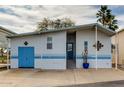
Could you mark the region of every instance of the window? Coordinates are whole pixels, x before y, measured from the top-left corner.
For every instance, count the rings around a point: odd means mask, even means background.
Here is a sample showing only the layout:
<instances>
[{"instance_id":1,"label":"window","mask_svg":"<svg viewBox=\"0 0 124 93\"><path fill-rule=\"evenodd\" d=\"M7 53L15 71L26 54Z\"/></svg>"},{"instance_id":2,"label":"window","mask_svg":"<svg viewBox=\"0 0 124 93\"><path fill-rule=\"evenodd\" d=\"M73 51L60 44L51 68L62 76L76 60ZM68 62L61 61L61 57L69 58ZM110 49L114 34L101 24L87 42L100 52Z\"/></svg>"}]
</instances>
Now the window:
<instances>
[{"instance_id":1,"label":"window","mask_svg":"<svg viewBox=\"0 0 124 93\"><path fill-rule=\"evenodd\" d=\"M88 42L86 41L84 41L84 48L87 49L88 49Z\"/></svg>"},{"instance_id":2,"label":"window","mask_svg":"<svg viewBox=\"0 0 124 93\"><path fill-rule=\"evenodd\" d=\"M47 49L52 49L52 37L47 37Z\"/></svg>"}]
</instances>

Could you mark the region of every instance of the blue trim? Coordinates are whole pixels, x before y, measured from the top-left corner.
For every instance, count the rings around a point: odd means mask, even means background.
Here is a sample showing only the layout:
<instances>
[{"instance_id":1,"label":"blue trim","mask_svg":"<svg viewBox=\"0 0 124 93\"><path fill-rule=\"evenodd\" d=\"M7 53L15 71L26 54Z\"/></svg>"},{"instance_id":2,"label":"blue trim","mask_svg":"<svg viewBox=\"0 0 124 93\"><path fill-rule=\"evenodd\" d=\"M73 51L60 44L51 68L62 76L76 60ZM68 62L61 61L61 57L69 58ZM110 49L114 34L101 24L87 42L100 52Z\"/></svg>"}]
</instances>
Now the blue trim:
<instances>
[{"instance_id":1,"label":"blue trim","mask_svg":"<svg viewBox=\"0 0 124 93\"><path fill-rule=\"evenodd\" d=\"M65 59L67 57L63 56L42 56L42 59Z\"/></svg>"},{"instance_id":2,"label":"blue trim","mask_svg":"<svg viewBox=\"0 0 124 93\"><path fill-rule=\"evenodd\" d=\"M41 59L41 56L36 56L33 58L37 59Z\"/></svg>"},{"instance_id":3,"label":"blue trim","mask_svg":"<svg viewBox=\"0 0 124 93\"><path fill-rule=\"evenodd\" d=\"M65 59L66 57L67 56L61 55L56 55L58 54L54 55L56 54L52 55L48 54L50 55L43 55L42 57L40 56L36 56L33 58L38 59ZM111 55L98 55L97 59L98 58L99 59L104 59L102 60L107 59L111 59ZM96 57L94 55L90 55L89 54L88 59L96 59ZM80 55L76 56L76 59L82 59L84 58ZM11 56L11 59L18 59L18 56Z\"/></svg>"},{"instance_id":4,"label":"blue trim","mask_svg":"<svg viewBox=\"0 0 124 93\"><path fill-rule=\"evenodd\" d=\"M98 54L97 59L111 59L111 55L99 55ZM95 59L97 58L93 55L89 55L88 58L89 59ZM75 59L83 59L83 57L79 55L75 57L77 58Z\"/></svg>"},{"instance_id":5,"label":"blue trim","mask_svg":"<svg viewBox=\"0 0 124 93\"><path fill-rule=\"evenodd\" d=\"M18 59L18 56L12 56L9 58L14 59ZM37 59L41 59L41 56L36 56L33 58Z\"/></svg>"},{"instance_id":6,"label":"blue trim","mask_svg":"<svg viewBox=\"0 0 124 93\"><path fill-rule=\"evenodd\" d=\"M111 57L97 57L97 59L111 59ZM96 59L96 57L88 57L88 59ZM78 59L83 59L83 57L75 57Z\"/></svg>"},{"instance_id":7,"label":"blue trim","mask_svg":"<svg viewBox=\"0 0 124 93\"><path fill-rule=\"evenodd\" d=\"M9 58L14 59L18 59L18 56L12 56Z\"/></svg>"},{"instance_id":8,"label":"blue trim","mask_svg":"<svg viewBox=\"0 0 124 93\"><path fill-rule=\"evenodd\" d=\"M42 59L66 59L66 54L42 54Z\"/></svg>"}]
</instances>

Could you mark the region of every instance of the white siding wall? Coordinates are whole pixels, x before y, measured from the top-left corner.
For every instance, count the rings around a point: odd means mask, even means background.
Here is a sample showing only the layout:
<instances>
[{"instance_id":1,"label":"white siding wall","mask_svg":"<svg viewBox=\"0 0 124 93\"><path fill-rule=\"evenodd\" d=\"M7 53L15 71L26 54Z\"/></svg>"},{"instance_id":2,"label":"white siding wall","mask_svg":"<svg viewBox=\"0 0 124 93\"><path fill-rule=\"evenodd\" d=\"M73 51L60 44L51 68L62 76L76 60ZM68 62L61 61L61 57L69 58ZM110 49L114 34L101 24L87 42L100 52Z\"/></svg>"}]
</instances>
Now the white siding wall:
<instances>
[{"instance_id":1,"label":"white siding wall","mask_svg":"<svg viewBox=\"0 0 124 93\"><path fill-rule=\"evenodd\" d=\"M66 69L66 36L66 32L58 32L56 33L52 33L40 35L32 36L28 36L19 38L15 38L11 39L11 57L12 55L11 62L11 68L18 68L18 58L12 58L14 57L18 57L18 47L22 47L23 45L25 48L24 42L27 41L29 42L27 43L29 43L27 47L29 46L34 47L35 52L35 56L41 56L41 58L35 58L35 66L34 66L35 68L48 69ZM53 38L53 49L49 50L48 51L46 44L47 46L47 37L49 36ZM44 55L48 57L51 56L55 58L48 58L50 59L44 58L43 57ZM62 56L65 57L65 58L57 58L57 59L54 57L59 57L57 56L62 57Z\"/></svg>"},{"instance_id":2,"label":"white siding wall","mask_svg":"<svg viewBox=\"0 0 124 93\"><path fill-rule=\"evenodd\" d=\"M48 57L52 57L51 56L55 58L50 59L42 58L40 65L38 66L41 66L42 69L66 69L66 37L66 32L60 32L58 33L54 33L44 34L41 39L41 45L43 45L41 49L42 52L41 53L42 57L44 56ZM46 42L47 44L47 39L48 35L49 37L53 37L52 39L53 45L52 49L47 49ZM58 58L60 57L65 57L65 58Z\"/></svg>"},{"instance_id":3,"label":"white siding wall","mask_svg":"<svg viewBox=\"0 0 124 93\"><path fill-rule=\"evenodd\" d=\"M29 43L27 47L29 46L34 47L35 51L35 56L39 56L42 58L35 58L35 68L46 69L66 69L66 32L64 31L62 32L51 33L40 35L28 36L24 37L16 38L11 39L11 57L12 55L11 62L11 68L18 68L18 47L22 47L23 45L25 48L24 41L28 41L28 43ZM84 49L84 41L88 41L88 56L93 57L95 57L95 49L93 46L95 43L95 31L91 31L85 30L87 31L82 30L84 31L77 31L76 34L76 68L82 68L83 59L81 58L82 56L82 52ZM98 50L98 57L110 57L109 59L98 59L98 68L111 68L111 40L110 37L103 33L99 31L98 32L98 40L105 46L101 48L99 52ZM46 44L47 46L47 37L52 37L53 41L53 46L51 50L48 50ZM95 59L88 59L88 61L90 64L90 68L95 68ZM13 58L14 57L16 58Z\"/></svg>"},{"instance_id":4,"label":"white siding wall","mask_svg":"<svg viewBox=\"0 0 124 93\"><path fill-rule=\"evenodd\" d=\"M93 46L95 43L95 31L91 31L85 30L87 31L77 31L76 34L76 56L78 57L76 60L76 66L77 68L81 68L82 67L83 59L79 58L79 57L83 56L81 55L82 53L83 50L84 52L84 41L88 41L88 56L91 57L95 57L95 48ZM98 32L98 40L104 45L98 52L98 57L110 57L110 59L98 59L98 68L111 68L111 41L110 37L103 33L99 31ZM95 59L88 59L88 61L90 64L90 68L94 68L96 67L95 63Z\"/></svg>"}]
</instances>

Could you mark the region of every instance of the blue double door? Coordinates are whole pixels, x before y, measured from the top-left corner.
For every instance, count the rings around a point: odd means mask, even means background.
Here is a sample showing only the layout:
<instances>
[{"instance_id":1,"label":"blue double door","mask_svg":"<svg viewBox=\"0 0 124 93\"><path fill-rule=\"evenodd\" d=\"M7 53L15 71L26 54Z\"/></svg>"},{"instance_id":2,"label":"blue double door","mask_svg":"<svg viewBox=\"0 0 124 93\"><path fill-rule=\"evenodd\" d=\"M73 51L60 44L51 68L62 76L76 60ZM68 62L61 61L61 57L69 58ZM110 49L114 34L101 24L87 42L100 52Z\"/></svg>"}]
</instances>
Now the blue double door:
<instances>
[{"instance_id":1,"label":"blue double door","mask_svg":"<svg viewBox=\"0 0 124 93\"><path fill-rule=\"evenodd\" d=\"M19 63L19 67L22 68L34 68L34 47L18 47L18 51Z\"/></svg>"}]
</instances>

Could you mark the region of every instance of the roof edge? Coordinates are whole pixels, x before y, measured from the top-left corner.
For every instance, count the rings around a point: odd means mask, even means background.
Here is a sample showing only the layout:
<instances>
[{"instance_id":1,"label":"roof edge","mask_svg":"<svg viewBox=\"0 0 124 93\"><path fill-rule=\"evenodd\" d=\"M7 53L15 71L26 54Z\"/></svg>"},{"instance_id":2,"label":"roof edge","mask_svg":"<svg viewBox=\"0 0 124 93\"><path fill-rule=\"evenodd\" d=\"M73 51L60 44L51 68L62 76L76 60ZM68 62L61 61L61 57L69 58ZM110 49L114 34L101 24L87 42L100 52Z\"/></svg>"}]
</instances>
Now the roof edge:
<instances>
[{"instance_id":1,"label":"roof edge","mask_svg":"<svg viewBox=\"0 0 124 93\"><path fill-rule=\"evenodd\" d=\"M90 27L95 26L101 27L100 28L108 31L113 34L117 33L116 32L107 28L106 28L98 23L90 23L92 24L87 24L74 26L66 28L58 29L53 29L41 31L29 32L27 33L17 34L13 36L8 36L8 38L18 37L23 36L37 35L40 34L44 33L55 32L67 30L80 28L83 27L81 28L88 26L92 26Z\"/></svg>"},{"instance_id":2,"label":"roof edge","mask_svg":"<svg viewBox=\"0 0 124 93\"><path fill-rule=\"evenodd\" d=\"M14 32L13 31L9 30L8 29L1 26L0 25L0 29L1 29L8 32L12 34L18 34Z\"/></svg>"}]
</instances>

